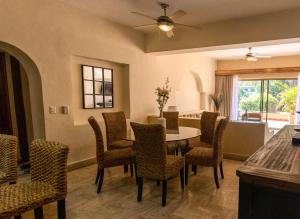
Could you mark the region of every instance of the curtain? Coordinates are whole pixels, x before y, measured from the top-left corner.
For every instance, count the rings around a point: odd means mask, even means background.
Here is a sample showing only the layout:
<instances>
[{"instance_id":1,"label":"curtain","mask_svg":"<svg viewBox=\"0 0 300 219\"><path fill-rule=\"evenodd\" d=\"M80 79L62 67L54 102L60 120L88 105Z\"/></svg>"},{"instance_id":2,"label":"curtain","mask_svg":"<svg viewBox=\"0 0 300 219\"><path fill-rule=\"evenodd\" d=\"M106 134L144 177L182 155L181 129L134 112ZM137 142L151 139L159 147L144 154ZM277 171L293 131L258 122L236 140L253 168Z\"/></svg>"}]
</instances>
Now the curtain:
<instances>
[{"instance_id":1,"label":"curtain","mask_svg":"<svg viewBox=\"0 0 300 219\"><path fill-rule=\"evenodd\" d=\"M222 94L223 96L223 101L220 106L220 114L223 116L227 116L229 117L231 112L232 96L232 88L233 76L229 75L230 76L216 76L215 91L216 94Z\"/></svg>"},{"instance_id":2,"label":"curtain","mask_svg":"<svg viewBox=\"0 0 300 219\"><path fill-rule=\"evenodd\" d=\"M238 94L237 90L238 86L237 87L238 80L238 76L236 75L227 75L225 76L216 76L215 91L215 93L224 95L223 96L223 101L220 106L220 114L223 116L229 117L233 120L237 120L237 115L238 109L237 111L238 105Z\"/></svg>"},{"instance_id":3,"label":"curtain","mask_svg":"<svg viewBox=\"0 0 300 219\"><path fill-rule=\"evenodd\" d=\"M300 111L300 72L298 75L297 87L297 91L296 104L296 112L299 111ZM300 114L296 113L295 114L295 124L300 124Z\"/></svg>"},{"instance_id":4,"label":"curtain","mask_svg":"<svg viewBox=\"0 0 300 219\"><path fill-rule=\"evenodd\" d=\"M230 116L231 120L237 120L238 118L238 75L234 75L232 79L232 91L231 96L232 94L231 103L231 112Z\"/></svg>"}]
</instances>

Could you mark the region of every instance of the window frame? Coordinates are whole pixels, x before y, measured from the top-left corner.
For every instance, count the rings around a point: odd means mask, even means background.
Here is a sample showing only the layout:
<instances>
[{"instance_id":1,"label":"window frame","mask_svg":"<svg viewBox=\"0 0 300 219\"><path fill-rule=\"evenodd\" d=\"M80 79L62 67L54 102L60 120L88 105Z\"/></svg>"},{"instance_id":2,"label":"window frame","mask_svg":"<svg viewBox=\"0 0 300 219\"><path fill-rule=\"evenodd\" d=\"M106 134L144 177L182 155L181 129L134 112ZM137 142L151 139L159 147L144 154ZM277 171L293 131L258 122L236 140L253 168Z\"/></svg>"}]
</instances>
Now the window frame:
<instances>
[{"instance_id":1,"label":"window frame","mask_svg":"<svg viewBox=\"0 0 300 219\"><path fill-rule=\"evenodd\" d=\"M83 64L81 65L82 87L82 99L83 109L102 109L106 108L107 109L114 108L114 94L113 69L111 68L102 67ZM85 67L90 67L92 70L92 79L85 79L84 70ZM93 92L92 94L88 93L85 92L85 81L89 81L92 82L92 88ZM102 80L96 80L95 77L95 68L100 69L101 69L102 75ZM87 107L85 97L88 96L92 96L93 98L93 106L91 107ZM102 89L102 94L96 94L95 89L95 83L101 83ZM107 84L108 83L112 84L111 85L111 95L105 95L105 84ZM104 74L104 70L109 70L111 75L111 81L105 81ZM97 107L96 98L98 96L102 96L103 103L102 106ZM105 101L109 99L111 96L111 106L107 106Z\"/></svg>"}]
</instances>

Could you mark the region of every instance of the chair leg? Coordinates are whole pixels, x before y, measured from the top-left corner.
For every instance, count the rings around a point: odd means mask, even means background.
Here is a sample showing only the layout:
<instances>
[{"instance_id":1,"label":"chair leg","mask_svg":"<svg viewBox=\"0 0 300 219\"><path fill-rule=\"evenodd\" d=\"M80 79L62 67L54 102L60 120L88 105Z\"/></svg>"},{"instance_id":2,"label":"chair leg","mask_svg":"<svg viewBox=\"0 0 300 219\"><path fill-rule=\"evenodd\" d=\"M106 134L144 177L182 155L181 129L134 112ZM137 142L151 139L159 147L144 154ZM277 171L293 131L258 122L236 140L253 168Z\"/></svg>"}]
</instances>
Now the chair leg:
<instances>
[{"instance_id":1,"label":"chair leg","mask_svg":"<svg viewBox=\"0 0 300 219\"><path fill-rule=\"evenodd\" d=\"M133 164L130 164L130 174L132 178L133 175Z\"/></svg>"},{"instance_id":2,"label":"chair leg","mask_svg":"<svg viewBox=\"0 0 300 219\"><path fill-rule=\"evenodd\" d=\"M143 185L143 178L142 177L138 177L138 194L137 201L140 202L142 201Z\"/></svg>"},{"instance_id":3,"label":"chair leg","mask_svg":"<svg viewBox=\"0 0 300 219\"><path fill-rule=\"evenodd\" d=\"M177 147L175 150L175 155L178 156L179 152Z\"/></svg>"},{"instance_id":4,"label":"chair leg","mask_svg":"<svg viewBox=\"0 0 300 219\"><path fill-rule=\"evenodd\" d=\"M184 169L182 169L184 168L180 169L180 176L181 188L184 189Z\"/></svg>"},{"instance_id":5,"label":"chair leg","mask_svg":"<svg viewBox=\"0 0 300 219\"><path fill-rule=\"evenodd\" d=\"M65 203L65 199L61 199L63 200L58 200L57 203L57 209L58 219L66 219L66 212Z\"/></svg>"},{"instance_id":6,"label":"chair leg","mask_svg":"<svg viewBox=\"0 0 300 219\"><path fill-rule=\"evenodd\" d=\"M167 180L163 180L162 193L162 206L166 206L167 192Z\"/></svg>"},{"instance_id":7,"label":"chair leg","mask_svg":"<svg viewBox=\"0 0 300 219\"><path fill-rule=\"evenodd\" d=\"M128 165L124 165L124 173L127 173L128 171Z\"/></svg>"},{"instance_id":8,"label":"chair leg","mask_svg":"<svg viewBox=\"0 0 300 219\"><path fill-rule=\"evenodd\" d=\"M222 162L221 160L219 167L220 167L220 170L221 178L224 179L223 169Z\"/></svg>"},{"instance_id":9,"label":"chair leg","mask_svg":"<svg viewBox=\"0 0 300 219\"><path fill-rule=\"evenodd\" d=\"M100 178L98 184L97 193L100 193L102 187L104 176L104 169L101 169L100 172Z\"/></svg>"},{"instance_id":10,"label":"chair leg","mask_svg":"<svg viewBox=\"0 0 300 219\"><path fill-rule=\"evenodd\" d=\"M14 219L22 219L22 216L21 215L18 215L14 216Z\"/></svg>"},{"instance_id":11,"label":"chair leg","mask_svg":"<svg viewBox=\"0 0 300 219\"><path fill-rule=\"evenodd\" d=\"M188 181L189 169L189 164L185 164L185 185L188 185Z\"/></svg>"},{"instance_id":12,"label":"chair leg","mask_svg":"<svg viewBox=\"0 0 300 219\"><path fill-rule=\"evenodd\" d=\"M34 211L34 215L35 219L43 219L44 217L43 212L43 208L41 207L37 207L39 208L35 208Z\"/></svg>"},{"instance_id":13,"label":"chair leg","mask_svg":"<svg viewBox=\"0 0 300 219\"><path fill-rule=\"evenodd\" d=\"M98 183L100 174L100 170L98 166L97 168L97 173L95 183L96 185Z\"/></svg>"},{"instance_id":14,"label":"chair leg","mask_svg":"<svg viewBox=\"0 0 300 219\"><path fill-rule=\"evenodd\" d=\"M192 170L194 173L195 176L197 173L197 165L192 165Z\"/></svg>"},{"instance_id":15,"label":"chair leg","mask_svg":"<svg viewBox=\"0 0 300 219\"><path fill-rule=\"evenodd\" d=\"M160 186L160 180L157 180L156 182L157 186Z\"/></svg>"},{"instance_id":16,"label":"chair leg","mask_svg":"<svg viewBox=\"0 0 300 219\"><path fill-rule=\"evenodd\" d=\"M216 167L214 167L214 178L217 189L219 189L218 173L218 168Z\"/></svg>"},{"instance_id":17,"label":"chair leg","mask_svg":"<svg viewBox=\"0 0 300 219\"><path fill-rule=\"evenodd\" d=\"M136 180L136 184L138 184L137 170L137 166L135 162L134 164L134 168Z\"/></svg>"}]
</instances>

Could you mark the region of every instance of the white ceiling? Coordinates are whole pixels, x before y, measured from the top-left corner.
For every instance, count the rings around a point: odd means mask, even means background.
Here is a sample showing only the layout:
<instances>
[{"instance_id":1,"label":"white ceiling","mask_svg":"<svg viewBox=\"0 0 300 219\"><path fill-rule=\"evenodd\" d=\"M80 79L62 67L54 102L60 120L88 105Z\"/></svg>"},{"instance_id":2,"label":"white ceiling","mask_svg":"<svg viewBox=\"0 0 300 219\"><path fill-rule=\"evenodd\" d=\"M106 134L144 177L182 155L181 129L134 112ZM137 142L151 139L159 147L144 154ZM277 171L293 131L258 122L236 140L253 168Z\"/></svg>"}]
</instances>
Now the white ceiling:
<instances>
[{"instance_id":1,"label":"white ceiling","mask_svg":"<svg viewBox=\"0 0 300 219\"><path fill-rule=\"evenodd\" d=\"M168 14L171 14L180 8L188 13L185 17L180 18L177 22L193 25L208 23L216 21L249 16L284 10L293 8L300 7L300 0L159 0L161 1L169 3L170 7ZM152 22L147 19L130 13L130 11L137 11L156 17L162 15L162 11L158 5L156 0L60 0L62 1L102 17L131 27L137 25L148 24Z\"/></svg>"},{"instance_id":2,"label":"white ceiling","mask_svg":"<svg viewBox=\"0 0 300 219\"><path fill-rule=\"evenodd\" d=\"M261 55L281 56L300 55L300 43L290 43L288 44L273 45L263 46L253 47L251 52ZM212 51L202 52L202 54L218 60L242 59L243 59L248 52L248 48L236 48L234 49L229 49Z\"/></svg>"}]
</instances>

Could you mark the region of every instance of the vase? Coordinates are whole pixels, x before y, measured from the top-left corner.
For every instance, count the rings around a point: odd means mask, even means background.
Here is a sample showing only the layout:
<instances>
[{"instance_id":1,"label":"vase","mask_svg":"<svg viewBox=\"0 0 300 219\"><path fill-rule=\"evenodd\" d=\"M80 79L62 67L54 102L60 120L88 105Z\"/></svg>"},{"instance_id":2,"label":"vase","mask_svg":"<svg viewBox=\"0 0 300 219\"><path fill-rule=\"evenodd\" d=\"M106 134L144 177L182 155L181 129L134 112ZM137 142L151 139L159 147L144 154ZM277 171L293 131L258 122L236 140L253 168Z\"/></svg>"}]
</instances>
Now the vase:
<instances>
[{"instance_id":1,"label":"vase","mask_svg":"<svg viewBox=\"0 0 300 219\"><path fill-rule=\"evenodd\" d=\"M157 124L159 124L163 126L165 129L166 127L166 119L163 117L158 117L157 120Z\"/></svg>"}]
</instances>

